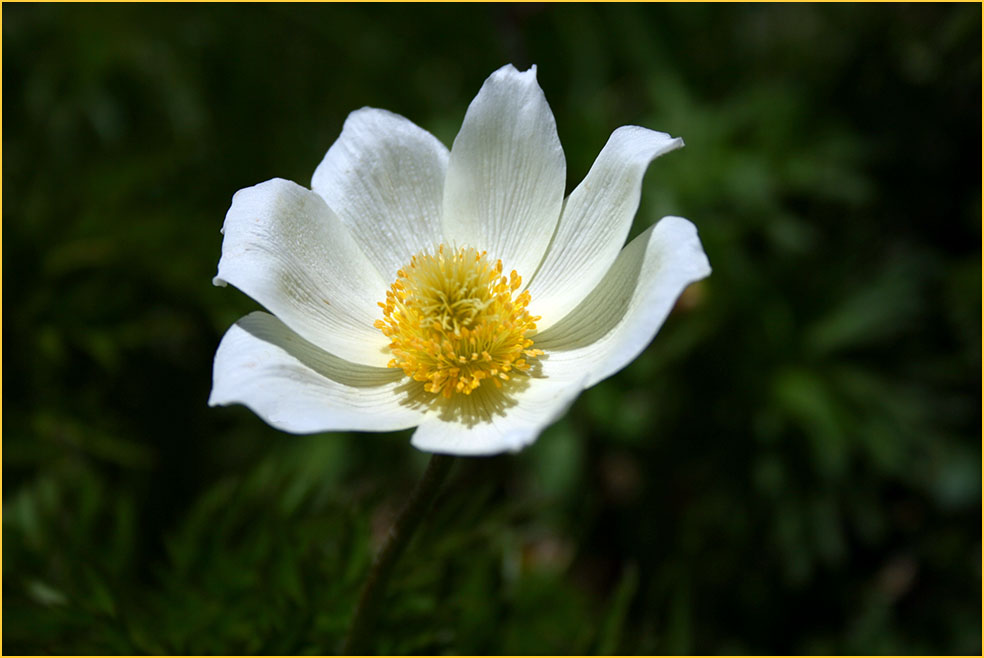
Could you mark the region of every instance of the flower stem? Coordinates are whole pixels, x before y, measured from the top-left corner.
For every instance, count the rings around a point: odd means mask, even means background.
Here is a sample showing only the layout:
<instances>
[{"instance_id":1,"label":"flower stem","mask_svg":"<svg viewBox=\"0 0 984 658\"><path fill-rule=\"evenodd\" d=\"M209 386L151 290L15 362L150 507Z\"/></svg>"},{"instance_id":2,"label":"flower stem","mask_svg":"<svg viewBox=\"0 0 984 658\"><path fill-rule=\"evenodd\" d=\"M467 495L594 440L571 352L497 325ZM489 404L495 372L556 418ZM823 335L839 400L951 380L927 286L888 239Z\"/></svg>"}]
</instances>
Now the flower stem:
<instances>
[{"instance_id":1,"label":"flower stem","mask_svg":"<svg viewBox=\"0 0 984 658\"><path fill-rule=\"evenodd\" d=\"M433 454L424 473L405 506L391 528L384 544L374 561L364 585L341 650L342 655L364 655L364 647L367 637L395 564L412 537L417 527L426 515L447 475L454 460L453 456Z\"/></svg>"}]
</instances>

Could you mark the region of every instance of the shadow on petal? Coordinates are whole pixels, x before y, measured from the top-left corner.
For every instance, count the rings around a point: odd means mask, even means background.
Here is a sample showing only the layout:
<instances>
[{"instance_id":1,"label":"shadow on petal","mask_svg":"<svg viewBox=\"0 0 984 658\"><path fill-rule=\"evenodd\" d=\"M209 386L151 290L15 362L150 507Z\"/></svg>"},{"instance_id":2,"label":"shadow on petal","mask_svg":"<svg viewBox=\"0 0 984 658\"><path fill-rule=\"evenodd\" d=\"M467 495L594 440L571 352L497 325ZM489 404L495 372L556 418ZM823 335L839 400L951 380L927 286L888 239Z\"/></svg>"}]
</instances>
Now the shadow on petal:
<instances>
[{"instance_id":1,"label":"shadow on petal","mask_svg":"<svg viewBox=\"0 0 984 658\"><path fill-rule=\"evenodd\" d=\"M551 351L566 351L590 346L615 330L627 313L640 281L641 273L644 266L648 239L637 239L625 246L619 257L604 278L587 297L565 317L535 337L535 347L546 350L548 355Z\"/></svg>"},{"instance_id":2,"label":"shadow on petal","mask_svg":"<svg viewBox=\"0 0 984 658\"><path fill-rule=\"evenodd\" d=\"M401 371L388 368L373 367L350 362L323 350L287 328L279 319L265 313L254 313L241 319L237 324L244 331L265 342L279 347L302 364L322 376L344 385L356 388L374 388L398 381L404 375Z\"/></svg>"},{"instance_id":3,"label":"shadow on petal","mask_svg":"<svg viewBox=\"0 0 984 658\"><path fill-rule=\"evenodd\" d=\"M520 397L530 386L532 377L536 374L531 367L530 374L516 373L509 381L500 381L502 386L498 387L490 380L484 380L480 386L469 395L455 394L448 398L424 390L425 383L409 379L395 389L401 397L400 404L415 410L432 413L442 421L458 423L468 428L484 423L491 423L497 418L505 417L509 409L516 406Z\"/></svg>"}]
</instances>

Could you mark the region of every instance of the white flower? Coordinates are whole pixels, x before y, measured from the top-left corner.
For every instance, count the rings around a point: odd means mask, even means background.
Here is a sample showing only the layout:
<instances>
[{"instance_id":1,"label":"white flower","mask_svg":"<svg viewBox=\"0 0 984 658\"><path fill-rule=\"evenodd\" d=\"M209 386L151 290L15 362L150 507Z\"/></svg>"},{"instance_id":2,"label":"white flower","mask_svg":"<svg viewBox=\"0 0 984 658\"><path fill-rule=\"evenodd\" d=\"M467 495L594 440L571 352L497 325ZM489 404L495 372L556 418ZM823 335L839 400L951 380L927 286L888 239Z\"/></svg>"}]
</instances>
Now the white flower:
<instances>
[{"instance_id":1,"label":"white flower","mask_svg":"<svg viewBox=\"0 0 984 658\"><path fill-rule=\"evenodd\" d=\"M639 203L643 173L654 158L684 145L681 139L632 125L615 130L582 183L564 200L566 166L553 115L531 69L523 73L508 65L491 74L470 106L450 152L435 137L401 116L368 107L349 114L341 134L313 175L312 190L279 178L236 192L226 218L216 285L232 284L270 310L242 317L224 336L215 357L210 405L244 404L277 429L300 434L333 430L391 431L417 426L411 443L423 451L478 456L521 449L563 413L580 392L625 367L648 345L686 285L711 273L694 226L684 218L666 217L622 248Z\"/></svg>"}]
</instances>

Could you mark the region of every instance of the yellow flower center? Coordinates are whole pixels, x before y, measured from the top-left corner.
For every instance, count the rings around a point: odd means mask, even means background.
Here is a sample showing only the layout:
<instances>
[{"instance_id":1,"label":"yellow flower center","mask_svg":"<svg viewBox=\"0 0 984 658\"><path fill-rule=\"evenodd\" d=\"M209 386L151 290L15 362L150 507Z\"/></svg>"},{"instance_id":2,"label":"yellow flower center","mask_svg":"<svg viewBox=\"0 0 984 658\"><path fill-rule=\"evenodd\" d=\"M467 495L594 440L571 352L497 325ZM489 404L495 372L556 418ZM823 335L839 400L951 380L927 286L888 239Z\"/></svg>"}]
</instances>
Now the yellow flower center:
<instances>
[{"instance_id":1,"label":"yellow flower center","mask_svg":"<svg viewBox=\"0 0 984 658\"><path fill-rule=\"evenodd\" d=\"M527 290L513 298L521 283L521 278L514 269L508 277L502 275L502 260L491 265L484 252L471 248L450 249L440 244L435 253L422 252L412 257L409 265L398 271L397 278L381 303L384 319L376 321L375 326L389 338L393 358L388 365L402 370L415 381L426 382L424 390L449 398L455 393L469 394L488 379L501 386L500 380L508 381L512 370L527 371L530 367L530 361L543 354L542 350L532 349L533 342L528 336L535 331L538 316L531 316L526 309L531 297Z\"/></svg>"}]
</instances>

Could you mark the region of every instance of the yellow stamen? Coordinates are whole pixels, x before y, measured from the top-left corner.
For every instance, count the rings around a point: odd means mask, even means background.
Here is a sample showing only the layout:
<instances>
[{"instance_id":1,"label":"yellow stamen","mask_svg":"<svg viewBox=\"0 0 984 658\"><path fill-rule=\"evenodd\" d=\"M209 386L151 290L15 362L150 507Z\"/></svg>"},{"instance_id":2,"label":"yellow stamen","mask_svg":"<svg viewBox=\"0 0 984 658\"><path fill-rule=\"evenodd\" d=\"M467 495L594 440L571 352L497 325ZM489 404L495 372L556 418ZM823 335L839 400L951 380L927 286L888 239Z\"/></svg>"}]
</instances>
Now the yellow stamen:
<instances>
[{"instance_id":1,"label":"yellow stamen","mask_svg":"<svg viewBox=\"0 0 984 658\"><path fill-rule=\"evenodd\" d=\"M387 365L399 368L416 381L425 382L425 390L449 398L455 393L469 394L490 378L498 387L511 370L528 371L532 360L543 354L528 336L535 332L538 316L531 316L526 308L531 299L527 290L513 298L522 280L515 270L503 277L502 261L491 264L484 253L471 248L453 249L440 245L434 253L422 252L412 257L408 265L397 272L397 277L380 306L384 317L373 325L390 339L390 348L394 357Z\"/></svg>"}]
</instances>

